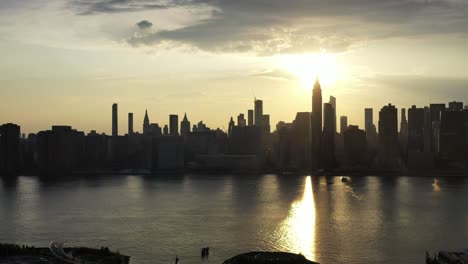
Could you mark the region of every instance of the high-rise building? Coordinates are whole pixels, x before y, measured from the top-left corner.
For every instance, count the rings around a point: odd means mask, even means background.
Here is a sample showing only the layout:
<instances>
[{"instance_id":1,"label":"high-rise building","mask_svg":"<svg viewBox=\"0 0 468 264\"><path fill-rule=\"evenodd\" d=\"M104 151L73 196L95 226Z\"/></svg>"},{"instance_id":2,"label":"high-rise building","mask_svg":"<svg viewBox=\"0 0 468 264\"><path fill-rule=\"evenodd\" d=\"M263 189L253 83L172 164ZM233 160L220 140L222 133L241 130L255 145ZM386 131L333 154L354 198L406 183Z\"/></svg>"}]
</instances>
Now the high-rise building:
<instances>
[{"instance_id":1,"label":"high-rise building","mask_svg":"<svg viewBox=\"0 0 468 264\"><path fill-rule=\"evenodd\" d=\"M263 128L262 130L265 135L268 135L270 132L270 115L262 115L262 128Z\"/></svg>"},{"instance_id":2,"label":"high-rise building","mask_svg":"<svg viewBox=\"0 0 468 264\"><path fill-rule=\"evenodd\" d=\"M350 125L344 132L344 141L345 163L346 167L353 168L361 168L367 165L367 152L366 135L366 131L362 130L357 126Z\"/></svg>"},{"instance_id":3,"label":"high-rise building","mask_svg":"<svg viewBox=\"0 0 468 264\"><path fill-rule=\"evenodd\" d=\"M148 135L150 132L150 123L148 115L147 110L145 110L145 115L143 125L143 133L144 135Z\"/></svg>"},{"instance_id":4,"label":"high-rise building","mask_svg":"<svg viewBox=\"0 0 468 264\"><path fill-rule=\"evenodd\" d=\"M406 109L402 107L401 112L400 128L399 139L400 145L402 153L406 153L407 152L408 136L408 123L406 115Z\"/></svg>"},{"instance_id":5,"label":"high-rise building","mask_svg":"<svg viewBox=\"0 0 468 264\"><path fill-rule=\"evenodd\" d=\"M334 139L335 132L334 131L334 111L332 103L324 103L324 117L323 138L323 142L322 151L323 155L322 159L324 168L328 168L329 169L334 167L335 161L335 157L334 152L335 148Z\"/></svg>"},{"instance_id":6,"label":"high-rise building","mask_svg":"<svg viewBox=\"0 0 468 264\"><path fill-rule=\"evenodd\" d=\"M448 110L453 111L462 111L463 109L463 102L459 102L453 101L454 102L449 102L449 105Z\"/></svg>"},{"instance_id":7,"label":"high-rise building","mask_svg":"<svg viewBox=\"0 0 468 264\"><path fill-rule=\"evenodd\" d=\"M312 169L316 169L320 168L321 145L322 139L322 95L321 86L319 82L318 78L317 78L314 85L312 93L312 105L311 128L311 149Z\"/></svg>"},{"instance_id":8,"label":"high-rise building","mask_svg":"<svg viewBox=\"0 0 468 264\"><path fill-rule=\"evenodd\" d=\"M255 114L255 118L254 122L255 126L257 126L261 127L262 125L263 108L263 104L262 100L259 100L255 99L255 109L254 107Z\"/></svg>"},{"instance_id":9,"label":"high-rise building","mask_svg":"<svg viewBox=\"0 0 468 264\"><path fill-rule=\"evenodd\" d=\"M241 113L241 114L238 115L237 119L237 123L239 127L245 127L246 125L246 121L244 116L245 115Z\"/></svg>"},{"instance_id":10,"label":"high-rise building","mask_svg":"<svg viewBox=\"0 0 468 264\"><path fill-rule=\"evenodd\" d=\"M169 134L172 135L177 135L179 134L178 121L178 115L171 114L169 117Z\"/></svg>"},{"instance_id":11,"label":"high-rise building","mask_svg":"<svg viewBox=\"0 0 468 264\"><path fill-rule=\"evenodd\" d=\"M163 134L164 136L168 136L169 134L169 130L168 125L165 125L163 128Z\"/></svg>"},{"instance_id":12,"label":"high-rise building","mask_svg":"<svg viewBox=\"0 0 468 264\"><path fill-rule=\"evenodd\" d=\"M348 128L348 123L347 116L341 116L340 119L340 132L343 136L344 135L344 131Z\"/></svg>"},{"instance_id":13,"label":"high-rise building","mask_svg":"<svg viewBox=\"0 0 468 264\"><path fill-rule=\"evenodd\" d=\"M330 96L329 103L332 105L333 109L333 133L335 134L337 131L337 122L336 118L337 108L336 101L336 97L332 96Z\"/></svg>"},{"instance_id":14,"label":"high-rise building","mask_svg":"<svg viewBox=\"0 0 468 264\"><path fill-rule=\"evenodd\" d=\"M365 108L365 129L367 133L370 129L371 131L371 127L374 123L373 122L373 109L371 108Z\"/></svg>"},{"instance_id":15,"label":"high-rise building","mask_svg":"<svg viewBox=\"0 0 468 264\"><path fill-rule=\"evenodd\" d=\"M184 117L181 123L181 135L184 136L190 133L190 122L188 121L186 113L184 113Z\"/></svg>"},{"instance_id":16,"label":"high-rise building","mask_svg":"<svg viewBox=\"0 0 468 264\"><path fill-rule=\"evenodd\" d=\"M408 111L408 142L407 147L408 151L410 150L423 152L424 148L424 139L423 135L424 123L424 108L417 108L414 104Z\"/></svg>"},{"instance_id":17,"label":"high-rise building","mask_svg":"<svg viewBox=\"0 0 468 264\"><path fill-rule=\"evenodd\" d=\"M430 104L431 128L431 152L436 153L440 152L439 151L439 140L440 136L441 116L442 112L446 111L446 105L444 104Z\"/></svg>"},{"instance_id":18,"label":"high-rise building","mask_svg":"<svg viewBox=\"0 0 468 264\"><path fill-rule=\"evenodd\" d=\"M462 111L449 111L451 110L442 112L441 116L440 139L440 143L439 156L444 160L461 160L466 159L466 155L465 132L465 120L466 114Z\"/></svg>"},{"instance_id":19,"label":"high-rise building","mask_svg":"<svg viewBox=\"0 0 468 264\"><path fill-rule=\"evenodd\" d=\"M393 105L389 104L381 109L379 113L379 160L379 164L382 168L394 170L396 169L400 169L401 164L401 160L398 154L398 117L397 108Z\"/></svg>"},{"instance_id":20,"label":"high-rise building","mask_svg":"<svg viewBox=\"0 0 468 264\"><path fill-rule=\"evenodd\" d=\"M117 103L114 103L112 106L112 136L118 136L118 107Z\"/></svg>"},{"instance_id":21,"label":"high-rise building","mask_svg":"<svg viewBox=\"0 0 468 264\"><path fill-rule=\"evenodd\" d=\"M20 166L20 128L18 125L9 123L0 126L0 174L15 175L19 172Z\"/></svg>"},{"instance_id":22,"label":"high-rise building","mask_svg":"<svg viewBox=\"0 0 468 264\"><path fill-rule=\"evenodd\" d=\"M228 125L228 136L231 137L232 135L232 131L235 125L235 123L233 119L233 118L232 116Z\"/></svg>"},{"instance_id":23,"label":"high-rise building","mask_svg":"<svg viewBox=\"0 0 468 264\"><path fill-rule=\"evenodd\" d=\"M371 108L365 108L365 130L367 143L367 147L372 150L375 149L377 140L377 132L376 127L373 121L373 109Z\"/></svg>"},{"instance_id":24,"label":"high-rise building","mask_svg":"<svg viewBox=\"0 0 468 264\"><path fill-rule=\"evenodd\" d=\"M254 124L254 111L251 109L249 109L248 112L248 126L253 126Z\"/></svg>"},{"instance_id":25,"label":"high-rise building","mask_svg":"<svg viewBox=\"0 0 468 264\"><path fill-rule=\"evenodd\" d=\"M133 113L128 113L128 135L133 135L134 132L133 127Z\"/></svg>"}]
</instances>

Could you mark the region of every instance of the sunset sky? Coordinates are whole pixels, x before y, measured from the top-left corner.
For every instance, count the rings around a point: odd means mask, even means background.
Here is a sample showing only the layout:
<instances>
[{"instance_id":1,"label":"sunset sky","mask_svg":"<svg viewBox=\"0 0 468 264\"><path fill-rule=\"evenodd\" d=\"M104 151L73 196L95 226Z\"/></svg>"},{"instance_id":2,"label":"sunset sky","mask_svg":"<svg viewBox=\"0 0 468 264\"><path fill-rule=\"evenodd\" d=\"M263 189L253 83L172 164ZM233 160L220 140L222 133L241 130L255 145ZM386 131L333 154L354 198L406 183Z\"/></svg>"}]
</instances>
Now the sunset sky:
<instances>
[{"instance_id":1,"label":"sunset sky","mask_svg":"<svg viewBox=\"0 0 468 264\"><path fill-rule=\"evenodd\" d=\"M145 108L151 121L163 125L168 124L170 113L179 114L180 121L185 111L192 124L202 120L210 127L226 129L230 118L253 108L254 97L264 100L264 112L270 114L272 131L278 121L292 122L297 112L311 110L311 88L317 74L322 82L324 103L331 94L337 98L337 116L347 115L350 123L363 127L364 107L374 107L374 123L377 123L378 110L390 101L399 108L458 100L468 103L468 0L181 0L56 0L50 1L28 0L0 0L0 123L14 122L20 125L25 133L48 129L53 124L70 125L87 133L92 129L109 134L111 127L111 105L116 101L119 105L119 133L126 133L128 111L135 114L135 130L141 131Z\"/></svg>"}]
</instances>

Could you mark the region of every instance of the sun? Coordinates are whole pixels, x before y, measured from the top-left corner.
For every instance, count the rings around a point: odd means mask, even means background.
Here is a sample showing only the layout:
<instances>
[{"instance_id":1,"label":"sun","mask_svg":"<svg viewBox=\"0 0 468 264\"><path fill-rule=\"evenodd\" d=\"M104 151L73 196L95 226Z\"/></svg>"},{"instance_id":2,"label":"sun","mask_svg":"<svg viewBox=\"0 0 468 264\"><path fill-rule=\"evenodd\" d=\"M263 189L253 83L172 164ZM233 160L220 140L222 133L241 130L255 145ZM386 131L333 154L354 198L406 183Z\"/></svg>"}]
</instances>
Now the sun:
<instances>
[{"instance_id":1,"label":"sun","mask_svg":"<svg viewBox=\"0 0 468 264\"><path fill-rule=\"evenodd\" d=\"M339 78L342 70L337 61L336 56L328 53L321 53L317 54L311 54L293 55L281 56L278 60L279 67L295 77L305 89L311 89L315 81L316 77L318 77L323 88L332 86Z\"/></svg>"}]
</instances>

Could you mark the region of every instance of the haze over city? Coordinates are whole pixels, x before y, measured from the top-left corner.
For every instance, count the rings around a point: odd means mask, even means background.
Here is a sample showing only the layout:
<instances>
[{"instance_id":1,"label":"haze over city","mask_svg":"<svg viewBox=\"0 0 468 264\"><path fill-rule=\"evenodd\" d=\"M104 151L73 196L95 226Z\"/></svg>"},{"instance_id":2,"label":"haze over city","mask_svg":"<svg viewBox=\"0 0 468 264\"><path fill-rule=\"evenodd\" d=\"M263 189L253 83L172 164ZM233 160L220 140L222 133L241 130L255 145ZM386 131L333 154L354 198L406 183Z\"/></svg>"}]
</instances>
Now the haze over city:
<instances>
[{"instance_id":1,"label":"haze over city","mask_svg":"<svg viewBox=\"0 0 468 264\"><path fill-rule=\"evenodd\" d=\"M337 116L348 115L349 123L364 126L363 108L368 107L378 109L390 102L400 108L408 108L414 104L421 107L433 103L453 101L468 101L467 88L468 2L455 0L439 1L399 0L378 1L360 0L330 2L325 0L311 1L222 1L147 1L103 0L17 1L7 0L0 2L0 106L0 123L20 123L24 134L47 129L54 124L67 124L84 131L95 130L109 134L111 129L109 105L118 101L121 113L134 112L135 124L142 124L146 108L153 120L161 124L168 124L168 114L188 115L195 122L203 120L209 127L227 130L229 118L250 109L255 96L264 100L264 111L270 113L271 123L293 120L297 112L310 110L310 94L316 76L320 77L324 99L333 94L337 99ZM126 124L126 115L119 115L119 123Z\"/></svg>"}]
</instances>

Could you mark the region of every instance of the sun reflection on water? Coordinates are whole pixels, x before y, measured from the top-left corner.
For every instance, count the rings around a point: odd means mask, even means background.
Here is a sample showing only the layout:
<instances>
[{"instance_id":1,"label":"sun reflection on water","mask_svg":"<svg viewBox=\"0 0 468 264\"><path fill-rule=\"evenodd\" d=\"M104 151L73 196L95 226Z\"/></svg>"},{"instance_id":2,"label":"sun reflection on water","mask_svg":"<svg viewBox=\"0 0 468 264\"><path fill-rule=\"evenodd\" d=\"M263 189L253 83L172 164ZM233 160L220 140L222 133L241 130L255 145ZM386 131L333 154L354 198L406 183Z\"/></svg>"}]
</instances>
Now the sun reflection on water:
<instances>
[{"instance_id":1,"label":"sun reflection on water","mask_svg":"<svg viewBox=\"0 0 468 264\"><path fill-rule=\"evenodd\" d=\"M315 223L316 219L315 210L315 201L314 201L312 185L310 175L306 179L303 195L301 199L294 202L291 206L288 217L281 223L281 232L283 235L282 239L283 247L293 253L300 253L311 260L315 260Z\"/></svg>"}]
</instances>

